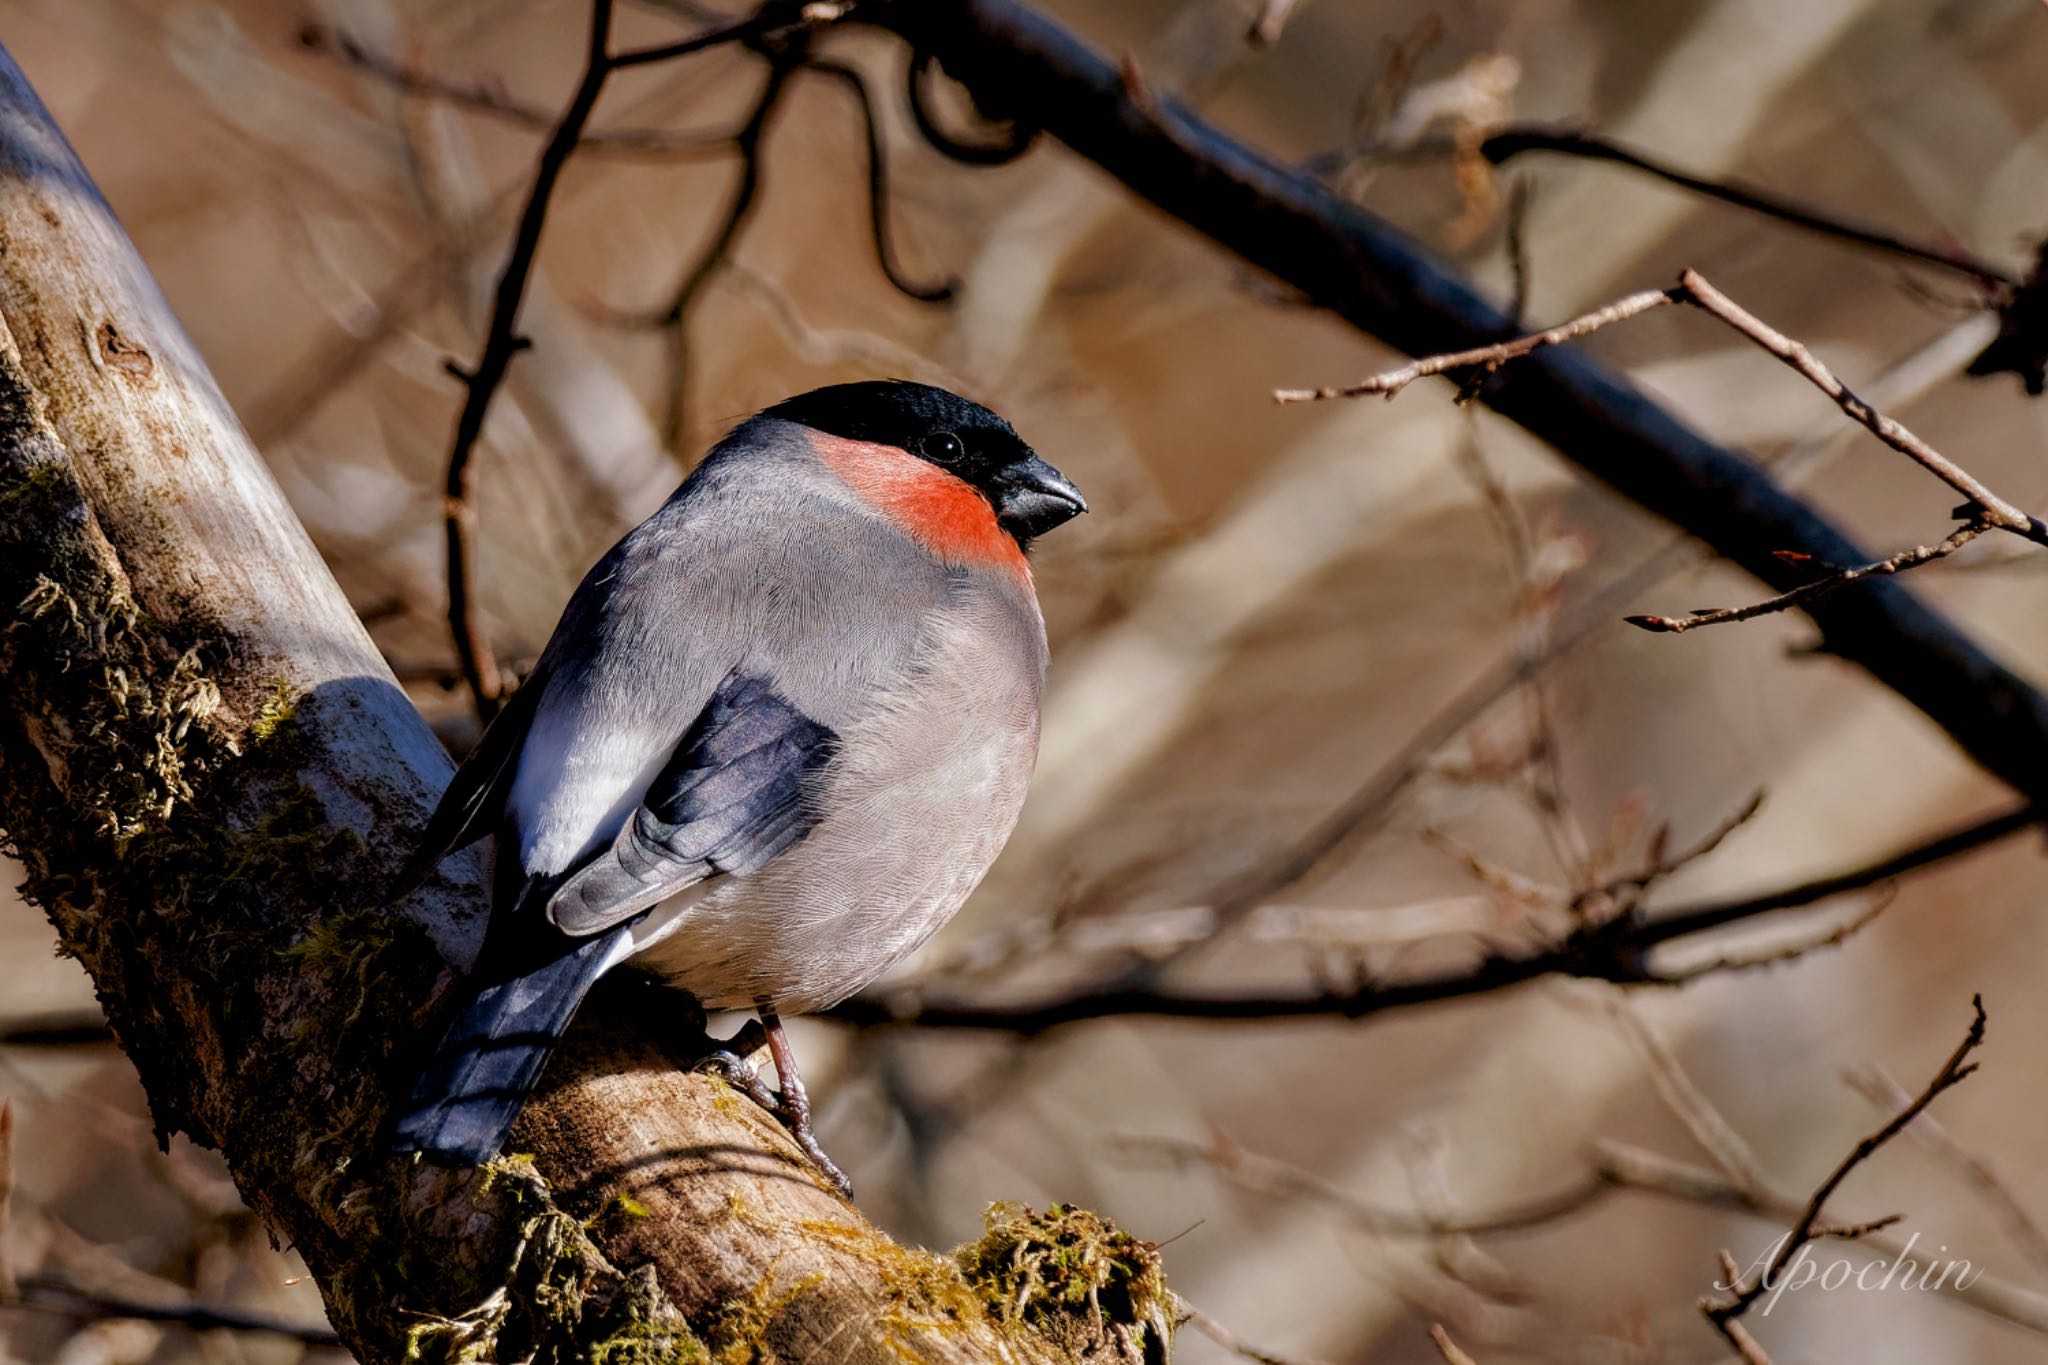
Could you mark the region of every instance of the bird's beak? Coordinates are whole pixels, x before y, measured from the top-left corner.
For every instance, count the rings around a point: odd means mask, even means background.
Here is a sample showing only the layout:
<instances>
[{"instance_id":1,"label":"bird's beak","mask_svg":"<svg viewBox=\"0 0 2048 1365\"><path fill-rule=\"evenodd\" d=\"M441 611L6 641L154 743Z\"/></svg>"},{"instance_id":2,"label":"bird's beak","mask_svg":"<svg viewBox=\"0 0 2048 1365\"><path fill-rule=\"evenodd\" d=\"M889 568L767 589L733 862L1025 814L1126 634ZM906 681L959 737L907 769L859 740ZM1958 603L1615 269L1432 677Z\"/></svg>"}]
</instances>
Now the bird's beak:
<instances>
[{"instance_id":1,"label":"bird's beak","mask_svg":"<svg viewBox=\"0 0 2048 1365\"><path fill-rule=\"evenodd\" d=\"M999 524L1021 540L1029 540L1052 530L1089 509L1080 491L1055 468L1035 455L1004 468L995 480L995 508Z\"/></svg>"}]
</instances>

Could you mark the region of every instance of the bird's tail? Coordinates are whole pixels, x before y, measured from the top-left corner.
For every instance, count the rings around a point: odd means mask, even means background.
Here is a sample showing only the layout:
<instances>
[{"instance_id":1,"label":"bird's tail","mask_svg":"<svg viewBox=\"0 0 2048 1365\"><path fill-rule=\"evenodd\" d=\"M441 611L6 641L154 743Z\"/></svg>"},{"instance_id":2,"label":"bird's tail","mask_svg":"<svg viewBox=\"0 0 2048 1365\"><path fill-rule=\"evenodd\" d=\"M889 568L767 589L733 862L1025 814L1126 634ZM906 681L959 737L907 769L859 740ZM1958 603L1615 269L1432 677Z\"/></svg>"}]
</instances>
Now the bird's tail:
<instances>
[{"instance_id":1,"label":"bird's tail","mask_svg":"<svg viewBox=\"0 0 2048 1365\"><path fill-rule=\"evenodd\" d=\"M594 982L630 951L629 924L583 941L572 951L523 974L483 985L453 1022L412 1091L391 1122L387 1142L391 1151L420 1151L450 1162L481 1164L495 1154L538 1081L544 1065Z\"/></svg>"}]
</instances>

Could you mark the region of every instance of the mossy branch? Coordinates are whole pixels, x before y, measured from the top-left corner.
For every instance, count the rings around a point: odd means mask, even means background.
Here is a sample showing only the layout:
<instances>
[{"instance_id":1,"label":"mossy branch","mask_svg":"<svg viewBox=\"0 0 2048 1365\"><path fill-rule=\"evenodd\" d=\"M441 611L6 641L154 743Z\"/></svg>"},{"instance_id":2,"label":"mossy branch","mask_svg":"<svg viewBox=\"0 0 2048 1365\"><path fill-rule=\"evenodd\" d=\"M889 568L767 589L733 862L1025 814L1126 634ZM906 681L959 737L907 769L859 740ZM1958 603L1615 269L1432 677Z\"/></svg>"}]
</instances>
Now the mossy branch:
<instances>
[{"instance_id":1,"label":"mossy branch","mask_svg":"<svg viewBox=\"0 0 2048 1365\"><path fill-rule=\"evenodd\" d=\"M223 1151L245 1199L306 1257L341 1338L362 1361L517 1359L543 1361L1164 1361L1170 1327L1154 1250L1081 1215L1002 1213L985 1239L955 1258L898 1247L820 1184L777 1126L675 1066L632 1018L603 1002L571 1038L513 1141L528 1156L462 1172L375 1155L374 1135L419 1037L431 1037L443 959L465 953L482 899L477 865L458 861L399 910L383 906L382 886L448 775L448 763L355 619L124 235L17 69L0 56L0 673L0 823L35 900L91 975L108 1019L142 1077L160 1133L181 1130Z\"/></svg>"}]
</instances>

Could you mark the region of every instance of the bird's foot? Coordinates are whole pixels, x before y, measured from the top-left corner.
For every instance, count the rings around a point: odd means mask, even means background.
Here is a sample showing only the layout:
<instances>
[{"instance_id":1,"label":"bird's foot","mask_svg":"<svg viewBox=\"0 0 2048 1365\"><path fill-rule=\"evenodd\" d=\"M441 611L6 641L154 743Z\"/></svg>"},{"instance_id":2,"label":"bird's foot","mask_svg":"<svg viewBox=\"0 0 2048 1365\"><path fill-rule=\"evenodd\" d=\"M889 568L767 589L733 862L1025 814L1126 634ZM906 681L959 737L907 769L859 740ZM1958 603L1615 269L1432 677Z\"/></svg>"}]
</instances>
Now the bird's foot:
<instances>
[{"instance_id":1,"label":"bird's foot","mask_svg":"<svg viewBox=\"0 0 2048 1365\"><path fill-rule=\"evenodd\" d=\"M750 1020L726 1045L701 1057L691 1068L719 1076L775 1118L840 1195L851 1201L854 1189L849 1178L826 1153L813 1132L809 1101L778 1020L766 1026ZM780 1089L770 1089L747 1058L766 1044L777 1067Z\"/></svg>"}]
</instances>

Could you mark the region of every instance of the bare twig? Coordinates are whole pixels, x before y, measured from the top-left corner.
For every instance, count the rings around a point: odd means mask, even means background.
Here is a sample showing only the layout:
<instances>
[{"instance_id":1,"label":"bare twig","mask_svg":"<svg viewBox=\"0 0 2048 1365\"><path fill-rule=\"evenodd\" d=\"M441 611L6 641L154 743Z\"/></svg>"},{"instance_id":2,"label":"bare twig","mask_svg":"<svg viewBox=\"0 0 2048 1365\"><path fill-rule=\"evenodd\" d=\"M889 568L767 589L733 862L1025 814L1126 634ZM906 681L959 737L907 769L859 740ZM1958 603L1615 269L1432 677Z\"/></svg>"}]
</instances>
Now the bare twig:
<instances>
[{"instance_id":1,"label":"bare twig","mask_svg":"<svg viewBox=\"0 0 2048 1365\"><path fill-rule=\"evenodd\" d=\"M667 329L669 381L662 432L665 444L672 452L680 449L685 434L689 362L688 331L693 304L727 264L755 209L762 180L761 144L795 68L791 60L780 56L772 58L768 74L747 118L731 144L740 157L740 172L717 226L661 310L639 321Z\"/></svg>"},{"instance_id":2,"label":"bare twig","mask_svg":"<svg viewBox=\"0 0 2048 1365\"><path fill-rule=\"evenodd\" d=\"M1526 239L1527 216L1535 195L1534 182L1526 178L1516 178L1510 189L1506 221L1506 251L1513 284L1508 309L1509 315L1519 326L1525 317L1531 290L1533 272Z\"/></svg>"},{"instance_id":3,"label":"bare twig","mask_svg":"<svg viewBox=\"0 0 2048 1365\"><path fill-rule=\"evenodd\" d=\"M1976 1191L1997 1215L2014 1240L2038 1267L2048 1268L2048 1235L2014 1190L1990 1163L1967 1148L1931 1115L1925 1114L1906 1131L1907 1140L1915 1141L1954 1168L1969 1187ZM1849 1072L1846 1082L1882 1111L1895 1112L1910 1103L1910 1096L1885 1069L1874 1065Z\"/></svg>"},{"instance_id":4,"label":"bare twig","mask_svg":"<svg viewBox=\"0 0 2048 1365\"><path fill-rule=\"evenodd\" d=\"M1275 390L1272 396L1275 403L1285 404L1369 395L1394 396L1420 378L1477 368L1490 372L1506 362L1544 348L1572 341L1612 324L1635 317L1663 306L1686 301L1682 287L1638 293L1538 333L1482 347L1423 358L1397 369L1378 374L1346 386Z\"/></svg>"},{"instance_id":5,"label":"bare twig","mask_svg":"<svg viewBox=\"0 0 2048 1365\"><path fill-rule=\"evenodd\" d=\"M1590 1209L1612 1194L1625 1192L1654 1195L1709 1209L1790 1223L1799 1218L1803 1202L1767 1184L1751 1188L1728 1174L1624 1143L1601 1139L1590 1145L1585 1175L1555 1192L1501 1207L1428 1218L1417 1210L1371 1204L1321 1176L1285 1162L1247 1152L1220 1136L1207 1143L1169 1137L1125 1135L1114 1140L1117 1150L1155 1158L1178 1168L1205 1167L1233 1185L1261 1196L1284 1199L1323 1209L1364 1232L1377 1236L1436 1237L1451 1233L1479 1236L1523 1231L1547 1225ZM1983 1274L1938 1283L1935 1288L1982 1313L2048 1335L2048 1298L2014 1283ZM1866 1228L1856 1240L1874 1255L1897 1257L1907 1250L1906 1244ZM1816 1235L1829 1238L1854 1229L1820 1227Z\"/></svg>"},{"instance_id":6,"label":"bare twig","mask_svg":"<svg viewBox=\"0 0 2048 1365\"><path fill-rule=\"evenodd\" d=\"M1973 1018L1966 1035L1918 1095L1877 1130L1857 1143L1812 1193L1786 1237L1756 1281L1745 1283L1740 1273L1726 1279L1731 1297L1720 1301L1703 1299L1700 1309L1714 1329L1739 1350L1744 1347L1744 1336L1730 1329L1786 1272L1795 1257L1817 1237L1832 1235L1862 1237L1896 1219L1832 1229L1823 1223L1826 1204L1850 1174L1902 1131L1940 1095L1975 1072L1978 1065L1968 1060L1984 1041L1987 1019L1980 995L1972 998Z\"/></svg>"},{"instance_id":7,"label":"bare twig","mask_svg":"<svg viewBox=\"0 0 2048 1365\"><path fill-rule=\"evenodd\" d=\"M1623 618L1630 624L1654 633L1679 633L1705 626L1734 623L1786 611L1866 579L1892 575L1946 558L1993 528L1973 520L1934 545L1919 545L1879 561L1835 571L1808 584L1758 602L1739 607L1698 609L1683 618L1639 613Z\"/></svg>"},{"instance_id":8,"label":"bare twig","mask_svg":"<svg viewBox=\"0 0 2048 1365\"><path fill-rule=\"evenodd\" d=\"M1900 423L1879 412L1849 389L1803 344L1774 329L1721 292L1696 271L1687 268L1674 288L1635 294L1547 330L1481 347L1423 358L1348 386L1276 390L1274 400L1284 403L1379 394L1391 398L1419 378L1478 368L1486 372L1543 348L1559 345L1668 304L1683 303L1700 308L1793 369L1889 446L1912 459L1965 497L1983 522L2048 546L2048 524L2014 506Z\"/></svg>"},{"instance_id":9,"label":"bare twig","mask_svg":"<svg viewBox=\"0 0 2048 1365\"><path fill-rule=\"evenodd\" d=\"M1699 1088L1660 1033L1628 997L1611 996L1608 1009L1636 1051L1662 1104L1674 1115L1721 1170L1741 1188L1759 1195L1771 1187L1753 1150Z\"/></svg>"},{"instance_id":10,"label":"bare twig","mask_svg":"<svg viewBox=\"0 0 2048 1365\"><path fill-rule=\"evenodd\" d=\"M1658 915L1655 922L1682 933L1696 933L1785 908L1811 905L1837 896L1888 882L1898 877L2003 840L2038 825L2041 815L2032 805L2021 804L1972 821L1864 865L1758 895L1679 908Z\"/></svg>"},{"instance_id":11,"label":"bare twig","mask_svg":"<svg viewBox=\"0 0 2048 1365\"><path fill-rule=\"evenodd\" d=\"M1848 415L1894 449L1913 459L1969 500L1984 522L2048 546L2048 525L1998 496L1981 482L1900 423L1878 412L1841 382L1803 344L1780 333L1740 307L1692 269L1685 270L1680 279L1686 300L1710 313L1805 377Z\"/></svg>"},{"instance_id":12,"label":"bare twig","mask_svg":"<svg viewBox=\"0 0 2048 1365\"><path fill-rule=\"evenodd\" d=\"M1517 124L1493 131L1479 147L1486 160L1497 165L1525 152L1542 151L1606 161L1634 168L1690 191L1726 202L1823 234L1961 273L1991 288L2011 288L2019 283L2009 272L1958 247L1915 242L1878 227L1860 223L1737 179L1714 179L1688 174L1603 136L1557 125Z\"/></svg>"},{"instance_id":13,"label":"bare twig","mask_svg":"<svg viewBox=\"0 0 2048 1365\"><path fill-rule=\"evenodd\" d=\"M503 685L488 636L474 610L472 582L475 574L475 512L471 497L471 460L493 397L502 383L514 356L529 343L517 331L518 317L556 183L579 142L611 70L609 45L613 0L592 0L584 70L572 97L541 152L512 243L496 285L491 319L478 361L468 369L449 367L467 390L447 461L444 495L449 627L462 671L481 719L489 720L497 711Z\"/></svg>"},{"instance_id":14,"label":"bare twig","mask_svg":"<svg viewBox=\"0 0 2048 1365\"><path fill-rule=\"evenodd\" d=\"M1708 975L1735 974L1784 964L1828 948L1839 947L1871 924L1891 906L1896 898L1896 888L1887 888L1879 892L1867 907L1828 930L1773 949L1744 953L1722 953L1684 967L1668 967L1660 971L1652 984L1672 986L1685 984Z\"/></svg>"},{"instance_id":15,"label":"bare twig","mask_svg":"<svg viewBox=\"0 0 2048 1365\"><path fill-rule=\"evenodd\" d=\"M1904 425L1882 413L1851 390L1803 344L1773 328L1729 298L1696 271L1687 268L1676 288L1634 295L1549 330L1469 350L1426 357L1347 386L1275 391L1275 401L1290 402L1379 394L1391 397L1421 377L1469 371L1485 376L1506 363L1673 302L1700 308L1791 368L1884 443L1915 461L1969 501L1956 513L1969 519L1939 543L1914 547L1873 562L1839 569L1768 599L1742 607L1698 610L1687 616L1633 615L1625 619L1641 628L1659 633L1679 633L1702 626L1744 621L1806 605L1860 581L1891 576L1947 557L1991 529L2003 530L2040 545L2048 545L2048 524L2012 504ZM1783 555L1789 562L1806 562L1807 555Z\"/></svg>"},{"instance_id":16,"label":"bare twig","mask_svg":"<svg viewBox=\"0 0 2048 1365\"><path fill-rule=\"evenodd\" d=\"M1605 1195L1612 1184L1598 1170L1558 1191L1476 1214L1428 1213L1417 1210L1373 1203L1312 1172L1286 1162L1248 1152L1220 1135L1206 1143L1166 1136L1126 1134L1112 1139L1112 1149L1129 1155L1147 1157L1177 1168L1205 1166L1238 1187L1257 1194L1297 1200L1323 1207L1362 1231L1384 1236L1428 1237L1465 1236L1517 1231L1547 1225L1587 1207Z\"/></svg>"}]
</instances>

